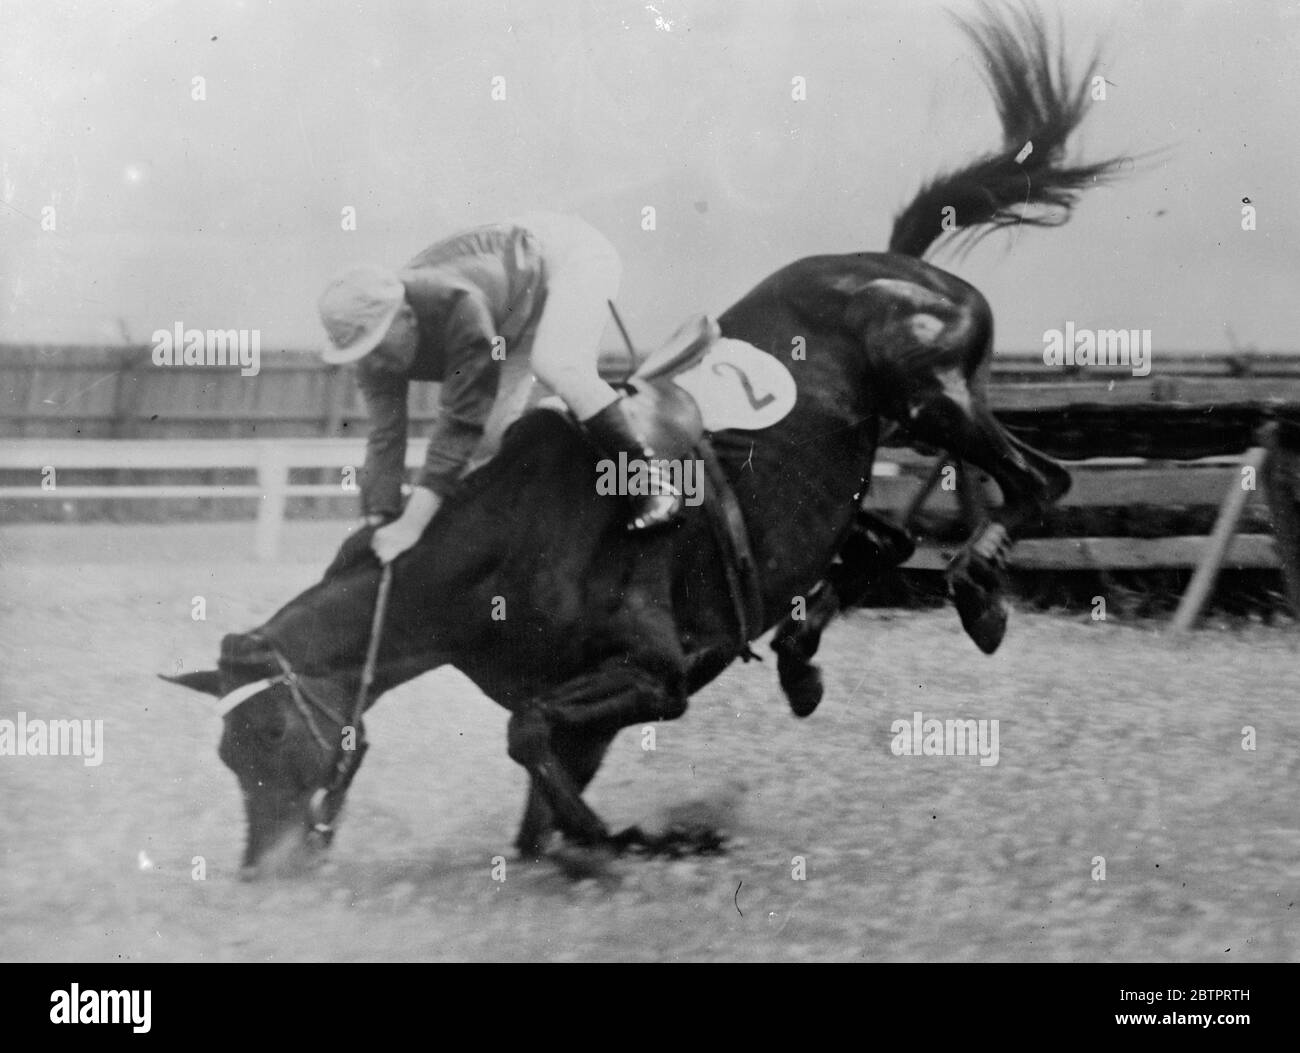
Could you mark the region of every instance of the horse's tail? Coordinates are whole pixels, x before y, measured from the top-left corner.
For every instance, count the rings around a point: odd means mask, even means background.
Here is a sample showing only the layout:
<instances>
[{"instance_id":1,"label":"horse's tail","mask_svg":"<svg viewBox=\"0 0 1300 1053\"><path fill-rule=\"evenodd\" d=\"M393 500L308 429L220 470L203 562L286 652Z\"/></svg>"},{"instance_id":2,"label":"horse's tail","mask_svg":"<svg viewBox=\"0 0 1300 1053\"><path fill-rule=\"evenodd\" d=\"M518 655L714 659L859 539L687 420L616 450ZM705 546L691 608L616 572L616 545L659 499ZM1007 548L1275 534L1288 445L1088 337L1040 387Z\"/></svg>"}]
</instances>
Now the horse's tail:
<instances>
[{"instance_id":1,"label":"horse's tail","mask_svg":"<svg viewBox=\"0 0 1300 1053\"><path fill-rule=\"evenodd\" d=\"M1014 11L1002 20L985 4L982 22L957 21L978 50L1002 125L1003 143L1000 151L927 183L895 219L888 250L921 258L937 240L948 234L964 235L968 247L995 228L1012 225L1055 226L1066 223L1082 189L1114 174L1117 158L1094 164L1066 164L1066 141L1086 116L1090 85L1100 58L1095 51L1081 77L1071 77L1062 45L1053 50L1041 14L1030 11Z\"/></svg>"}]
</instances>

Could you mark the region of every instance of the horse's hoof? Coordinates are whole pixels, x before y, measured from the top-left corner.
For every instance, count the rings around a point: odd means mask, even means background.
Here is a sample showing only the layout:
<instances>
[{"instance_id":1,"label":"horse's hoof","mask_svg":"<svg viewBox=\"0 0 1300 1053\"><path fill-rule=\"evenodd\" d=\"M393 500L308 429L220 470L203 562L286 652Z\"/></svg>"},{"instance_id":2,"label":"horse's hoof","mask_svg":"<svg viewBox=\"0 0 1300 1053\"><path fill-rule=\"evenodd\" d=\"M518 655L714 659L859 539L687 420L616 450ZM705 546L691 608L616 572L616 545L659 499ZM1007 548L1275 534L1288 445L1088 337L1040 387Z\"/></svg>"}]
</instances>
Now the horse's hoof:
<instances>
[{"instance_id":1,"label":"horse's hoof","mask_svg":"<svg viewBox=\"0 0 1300 1053\"><path fill-rule=\"evenodd\" d=\"M967 634L983 653L990 655L996 652L1004 637L1008 619L1008 609L998 593L979 588L968 581L957 580L954 584L954 599L963 627Z\"/></svg>"},{"instance_id":2,"label":"horse's hoof","mask_svg":"<svg viewBox=\"0 0 1300 1053\"><path fill-rule=\"evenodd\" d=\"M551 851L548 856L569 879L576 881L592 878L600 879L610 877L610 867L618 854L612 844L587 845L563 844Z\"/></svg>"},{"instance_id":3,"label":"horse's hoof","mask_svg":"<svg viewBox=\"0 0 1300 1053\"><path fill-rule=\"evenodd\" d=\"M671 826L658 833L650 833L637 826L629 827L609 839L609 846L620 854L631 853L648 857L677 859L687 856L719 854L725 852L730 837L724 832L706 823L689 822Z\"/></svg>"},{"instance_id":4,"label":"horse's hoof","mask_svg":"<svg viewBox=\"0 0 1300 1053\"><path fill-rule=\"evenodd\" d=\"M1005 634L1008 618L1008 613L1004 605L998 604L995 608L991 609L970 624L966 624L965 628L968 635L982 652L988 655L995 653L1002 641Z\"/></svg>"},{"instance_id":5,"label":"horse's hoof","mask_svg":"<svg viewBox=\"0 0 1300 1053\"><path fill-rule=\"evenodd\" d=\"M541 836L517 839L514 846L517 854L516 858L520 861L527 862L536 862L545 857L557 836L553 831Z\"/></svg>"},{"instance_id":6,"label":"horse's hoof","mask_svg":"<svg viewBox=\"0 0 1300 1053\"><path fill-rule=\"evenodd\" d=\"M780 662L809 664L819 648L821 633L812 630L806 622L788 622L774 636L770 645L771 650L776 653Z\"/></svg>"},{"instance_id":7,"label":"horse's hoof","mask_svg":"<svg viewBox=\"0 0 1300 1053\"><path fill-rule=\"evenodd\" d=\"M798 717L805 718L814 712L822 700L824 688L820 667L808 663L786 662L783 654L778 664L780 682L792 712Z\"/></svg>"}]
</instances>

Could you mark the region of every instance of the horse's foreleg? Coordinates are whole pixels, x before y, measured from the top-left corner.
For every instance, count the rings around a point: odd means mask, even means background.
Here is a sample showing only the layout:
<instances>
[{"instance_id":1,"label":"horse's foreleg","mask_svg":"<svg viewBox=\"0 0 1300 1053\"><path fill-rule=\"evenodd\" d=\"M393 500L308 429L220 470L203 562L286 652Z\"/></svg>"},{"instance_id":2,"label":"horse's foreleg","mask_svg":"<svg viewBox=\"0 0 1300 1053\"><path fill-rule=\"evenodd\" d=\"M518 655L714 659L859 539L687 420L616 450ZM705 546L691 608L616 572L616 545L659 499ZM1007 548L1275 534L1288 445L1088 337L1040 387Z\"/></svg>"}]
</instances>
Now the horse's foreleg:
<instances>
[{"instance_id":1,"label":"horse's foreleg","mask_svg":"<svg viewBox=\"0 0 1300 1053\"><path fill-rule=\"evenodd\" d=\"M907 533L874 513L859 507L850 533L839 552L839 559L806 597L805 616L802 620L787 616L775 632L771 645L778 657L778 677L793 712L801 718L810 715L820 702L823 691L820 669L812 663L825 628L840 611L857 603L880 575L908 560L916 547Z\"/></svg>"},{"instance_id":2,"label":"horse's foreleg","mask_svg":"<svg viewBox=\"0 0 1300 1053\"><path fill-rule=\"evenodd\" d=\"M531 707L511 716L507 731L507 749L510 757L526 769L530 777L530 794L540 794L556 825L576 843L597 844L609 841L609 832L602 820L581 798L581 791L572 777L561 764L551 744L551 724L539 709ZM532 839L541 840L545 830L539 826L527 831ZM529 811L536 822L541 823L545 818L539 810L533 813L530 805ZM516 845L524 838L522 828Z\"/></svg>"},{"instance_id":3,"label":"horse's foreleg","mask_svg":"<svg viewBox=\"0 0 1300 1053\"><path fill-rule=\"evenodd\" d=\"M578 791L582 792L594 777L610 743L610 738L579 733L573 734L561 729L552 740L554 752ZM531 777L524 814L515 842L516 849L525 857L536 858L542 854L556 827L554 813L547 800L545 793Z\"/></svg>"},{"instance_id":4,"label":"horse's foreleg","mask_svg":"<svg viewBox=\"0 0 1300 1053\"><path fill-rule=\"evenodd\" d=\"M527 770L531 778L530 794L540 794L559 829L575 842L592 844L610 841L608 830L595 812L581 799L581 791L597 769L603 748L579 757L565 747L565 742L607 743L621 728L635 724L677 717L687 708L681 675L668 678L620 663L576 678L512 715L508 728L508 755ZM540 804L535 812L530 802L520 836L542 837L542 826L529 824L530 817L539 825L545 820Z\"/></svg>"},{"instance_id":5,"label":"horse's foreleg","mask_svg":"<svg viewBox=\"0 0 1300 1053\"><path fill-rule=\"evenodd\" d=\"M514 844L519 853L526 858L538 858L545 849L551 833L554 828L554 814L546 799L546 795L531 776L524 812Z\"/></svg>"}]
</instances>

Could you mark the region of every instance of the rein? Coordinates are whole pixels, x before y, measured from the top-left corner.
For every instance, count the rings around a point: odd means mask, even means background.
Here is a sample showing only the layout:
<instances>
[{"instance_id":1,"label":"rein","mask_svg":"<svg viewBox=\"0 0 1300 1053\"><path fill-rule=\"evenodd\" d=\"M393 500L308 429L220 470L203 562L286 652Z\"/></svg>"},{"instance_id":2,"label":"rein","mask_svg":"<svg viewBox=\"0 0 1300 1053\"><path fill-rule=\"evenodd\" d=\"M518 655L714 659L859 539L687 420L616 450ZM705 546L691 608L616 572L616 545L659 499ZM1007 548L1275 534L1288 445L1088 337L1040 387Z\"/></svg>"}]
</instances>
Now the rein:
<instances>
[{"instance_id":1,"label":"rein","mask_svg":"<svg viewBox=\"0 0 1300 1053\"><path fill-rule=\"evenodd\" d=\"M237 689L222 699L222 712L227 713L262 690L281 683L288 684L294 704L322 751L331 752L329 741L321 731L313 711L322 715L340 727L339 743L333 749L332 775L328 783L313 793L309 806L313 823L311 835L323 848L333 840L333 825L342 806L343 800L368 748L361 720L374 679L393 573L390 562L382 570L359 689L349 714L341 713L312 695L281 653L263 637L253 636L267 647L281 669L281 676L260 680ZM349 727L355 730L357 738L354 748L344 748L341 731Z\"/></svg>"},{"instance_id":2,"label":"rein","mask_svg":"<svg viewBox=\"0 0 1300 1053\"><path fill-rule=\"evenodd\" d=\"M333 824L341 808L343 800L368 747L361 720L373 681L382 635L382 631L392 580L393 570L391 562L383 566L372 619L366 658L357 695L354 702L349 724L357 733L358 738L353 750L344 749L341 736L335 751L334 774L329 785L316 791L310 803L313 820L313 834L323 846L328 846L332 840L334 832Z\"/></svg>"}]
</instances>

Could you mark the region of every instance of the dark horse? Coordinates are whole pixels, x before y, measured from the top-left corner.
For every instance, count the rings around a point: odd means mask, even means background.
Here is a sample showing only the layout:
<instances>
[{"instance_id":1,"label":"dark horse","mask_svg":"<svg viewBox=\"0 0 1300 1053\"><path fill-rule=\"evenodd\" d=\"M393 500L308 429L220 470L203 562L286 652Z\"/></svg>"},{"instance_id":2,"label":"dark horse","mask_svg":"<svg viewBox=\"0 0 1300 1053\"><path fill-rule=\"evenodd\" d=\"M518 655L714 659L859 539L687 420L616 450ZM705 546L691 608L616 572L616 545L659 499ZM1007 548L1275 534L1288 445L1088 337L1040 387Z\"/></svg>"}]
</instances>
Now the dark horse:
<instances>
[{"instance_id":1,"label":"dark horse","mask_svg":"<svg viewBox=\"0 0 1300 1053\"><path fill-rule=\"evenodd\" d=\"M1001 150L925 186L896 220L889 252L807 258L774 273L718 318L722 333L782 358L796 379L798 399L790 415L762 432L716 432L711 438L743 513L761 586L763 623L748 626L751 640L781 621L816 587L855 529L883 418L993 475L1005 502L954 561L949 577L969 630L997 609L998 568L1011 531L1040 515L1069 485L1063 469L1009 437L989 412L984 394L994 332L989 305L975 288L919 258L942 234L946 205L962 230L1064 222L1079 192L1111 170L1109 164L1068 166L1065 143L1085 113L1087 77L1072 80L1033 14L966 27L985 64L1005 135ZM555 830L581 844L621 844L581 797L620 728L682 716L691 697L743 652L719 543L703 507L690 509L678 525L651 536L626 533L621 500L596 493L596 451L567 415L538 409L510 429L496 459L466 479L414 547L395 561L385 629L367 702L428 670L451 663L509 712L508 753L530 774L530 791L516 846L538 854ZM346 725L365 661L380 574L364 532L349 539L323 578L252 633L226 636L218 669L176 678L187 686L228 698L219 756L239 777L248 817L247 870L301 855L324 811L331 820L347 788L334 777L340 746L364 731ZM674 408L679 388L667 382L645 385L638 397Z\"/></svg>"}]
</instances>

